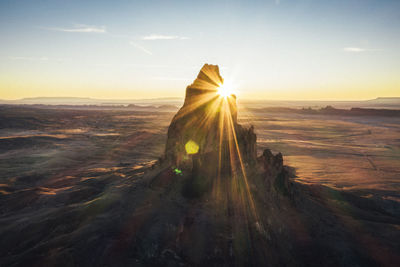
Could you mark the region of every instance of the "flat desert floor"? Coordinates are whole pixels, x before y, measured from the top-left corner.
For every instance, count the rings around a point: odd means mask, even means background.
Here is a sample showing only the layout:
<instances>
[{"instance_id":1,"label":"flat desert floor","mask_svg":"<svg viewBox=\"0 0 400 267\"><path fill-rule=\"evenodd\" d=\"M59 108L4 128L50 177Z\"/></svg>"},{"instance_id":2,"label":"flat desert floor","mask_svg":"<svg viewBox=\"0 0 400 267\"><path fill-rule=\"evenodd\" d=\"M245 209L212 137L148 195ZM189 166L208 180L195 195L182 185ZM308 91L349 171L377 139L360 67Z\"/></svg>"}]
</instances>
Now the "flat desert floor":
<instances>
[{"instance_id":1,"label":"flat desert floor","mask_svg":"<svg viewBox=\"0 0 400 267\"><path fill-rule=\"evenodd\" d=\"M24 106L2 106L0 112L0 194L9 194L13 191L35 186L41 190L40 194L55 194L60 191L70 189L71 183L93 178L99 172L113 171L114 175L118 175L118 168L132 168L132 174L139 173L141 167L151 164L163 154L168 126L175 112L161 112L140 111L123 108L43 108ZM400 118L394 117L340 116L263 113L249 113L244 109L239 111L239 120L243 125L255 125L259 154L267 147L276 152L282 152L285 164L296 168L297 180L304 183L318 183L339 189L356 191L367 197L375 196L400 201ZM119 178L124 179L126 174L121 173Z\"/></svg>"},{"instance_id":2,"label":"flat desert floor","mask_svg":"<svg viewBox=\"0 0 400 267\"><path fill-rule=\"evenodd\" d=\"M314 115L263 113L257 113L242 117L242 121L249 121L254 125L257 133L257 140L259 149L268 147L276 152L282 152L286 164L296 168L298 180L305 183L318 183L339 189L365 191L367 196L372 192L386 198L397 199L399 202L400 182L400 118L392 117L344 116Z\"/></svg>"},{"instance_id":3,"label":"flat desert floor","mask_svg":"<svg viewBox=\"0 0 400 267\"><path fill-rule=\"evenodd\" d=\"M233 231L226 221L227 215L215 217L215 207L211 209L207 201L194 201L183 199L181 191L186 174L171 176L163 174L172 172L169 167L155 166L158 160L163 154L169 124L176 111L171 110L115 107L89 107L5 106L0 107L0 266L144 266L165 266L165 260L172 255L171 262L197 266L208 255L216 255L213 262L218 266L223 261L232 261L231 249ZM259 155L266 148L282 152L285 165L295 167L297 183L292 183L294 192L291 200L275 193L265 195L252 184L252 191L257 196L259 211L268 232L259 227L258 221L253 227L256 235L251 244L261 249L254 259L264 264L263 256L275 266L280 266L279 262L298 262L305 266L320 266L321 260L329 266L347 265L372 266L379 265L398 266L400 197L400 118L303 115L293 113L250 113L239 109L239 122L245 125L254 125L257 136ZM198 236L211 229L213 233L207 242ZM221 257L216 247L224 249ZM346 191L340 192L320 184ZM251 177L254 184L258 177Z\"/></svg>"}]
</instances>

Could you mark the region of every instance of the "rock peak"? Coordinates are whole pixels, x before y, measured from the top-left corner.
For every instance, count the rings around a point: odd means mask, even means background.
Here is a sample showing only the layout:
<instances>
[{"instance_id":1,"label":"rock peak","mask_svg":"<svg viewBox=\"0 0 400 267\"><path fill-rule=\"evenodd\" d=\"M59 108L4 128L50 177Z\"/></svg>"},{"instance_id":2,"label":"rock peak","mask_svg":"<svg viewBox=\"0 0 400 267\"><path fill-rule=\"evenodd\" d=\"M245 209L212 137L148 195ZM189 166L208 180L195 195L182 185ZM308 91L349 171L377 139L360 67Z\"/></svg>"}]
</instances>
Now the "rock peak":
<instances>
[{"instance_id":1,"label":"rock peak","mask_svg":"<svg viewBox=\"0 0 400 267\"><path fill-rule=\"evenodd\" d=\"M256 137L253 127L245 128L237 123L237 115L236 96L234 95L223 97L218 94L218 88L222 85L224 81L219 72L219 67L216 65L205 64L201 69L197 77L192 84L186 88L186 94L184 104L174 117L169 127L165 155L165 159L175 166L181 168L185 168L195 173L201 172L208 177L211 177L222 174L220 172L229 173L233 171L233 163L240 158L246 163L252 163L256 162ZM236 146L238 151L232 150L232 146ZM239 153L242 155L234 155Z\"/></svg>"},{"instance_id":2,"label":"rock peak","mask_svg":"<svg viewBox=\"0 0 400 267\"><path fill-rule=\"evenodd\" d=\"M208 63L204 64L199 73L194 83L187 87L190 88L205 89L212 90L212 89L216 90L223 82L224 81L220 74L219 70L219 66L218 65L206 64Z\"/></svg>"},{"instance_id":3,"label":"rock peak","mask_svg":"<svg viewBox=\"0 0 400 267\"><path fill-rule=\"evenodd\" d=\"M217 92L218 88L223 84L223 79L220 74L218 65L204 64L196 78L193 83L186 87L186 92L184 106L194 103L202 101L203 97L209 98L213 96L217 97Z\"/></svg>"}]
</instances>

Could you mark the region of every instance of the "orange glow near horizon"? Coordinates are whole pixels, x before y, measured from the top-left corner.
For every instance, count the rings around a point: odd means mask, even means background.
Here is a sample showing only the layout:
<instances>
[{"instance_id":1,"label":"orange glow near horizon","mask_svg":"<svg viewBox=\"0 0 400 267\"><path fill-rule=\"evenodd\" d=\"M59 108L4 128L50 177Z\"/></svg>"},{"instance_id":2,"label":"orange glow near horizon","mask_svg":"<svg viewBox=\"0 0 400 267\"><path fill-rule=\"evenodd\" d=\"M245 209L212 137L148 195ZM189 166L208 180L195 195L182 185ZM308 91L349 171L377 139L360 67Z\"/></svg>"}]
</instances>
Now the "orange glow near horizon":
<instances>
[{"instance_id":1,"label":"orange glow near horizon","mask_svg":"<svg viewBox=\"0 0 400 267\"><path fill-rule=\"evenodd\" d=\"M87 72L73 73L71 69L65 67L63 74L57 73L50 75L51 70L41 70L40 66L31 66L36 68L34 73L19 74L17 70L11 71L5 70L0 76L0 99L9 100L16 100L24 98L45 97L74 97L119 100L138 99L165 98L172 97L183 98L183 88L190 84L191 78L184 79L168 80L168 76L151 78L152 75L162 76L155 71L139 77L131 77L132 73L122 70L113 70L108 73L106 72L99 76L91 70ZM323 83L319 77L313 77L307 79L296 76L291 77L289 72L290 79L268 80L261 75L256 78L248 77L248 71L244 70L239 73L235 73L235 77L240 79L240 99L275 100L311 100L315 101L340 100L367 100L379 97L394 97L399 96L398 79L389 75L381 76L370 73L362 79L333 79L328 77ZM222 86L224 95L231 91L237 95L237 84L226 78ZM186 73L183 77L192 77L200 68L186 68L182 66L182 72ZM224 76L231 76L233 71L225 71ZM220 67L226 67L222 63ZM228 68L233 69L228 64Z\"/></svg>"},{"instance_id":2,"label":"orange glow near horizon","mask_svg":"<svg viewBox=\"0 0 400 267\"><path fill-rule=\"evenodd\" d=\"M163 98L183 98L183 89L191 82L185 81L168 82L162 85L156 85L154 86L144 82L140 84L125 85L111 84L106 83L99 85L88 82L79 84L63 81L53 81L49 80L45 82L31 81L27 81L23 78L19 81L9 81L0 77L0 99L7 100L17 100L25 98L46 97L70 97L118 100ZM378 97L399 97L398 84L387 82L384 84L373 83L369 84L337 84L333 83L319 88L313 86L300 88L299 87L277 86L265 84L265 88L259 85L254 85L247 83L242 83L240 93L233 87L233 94L240 94L240 99L269 100L283 101L287 100L296 101L334 101L367 100L374 99ZM221 95L228 94L232 89L224 85Z\"/></svg>"}]
</instances>

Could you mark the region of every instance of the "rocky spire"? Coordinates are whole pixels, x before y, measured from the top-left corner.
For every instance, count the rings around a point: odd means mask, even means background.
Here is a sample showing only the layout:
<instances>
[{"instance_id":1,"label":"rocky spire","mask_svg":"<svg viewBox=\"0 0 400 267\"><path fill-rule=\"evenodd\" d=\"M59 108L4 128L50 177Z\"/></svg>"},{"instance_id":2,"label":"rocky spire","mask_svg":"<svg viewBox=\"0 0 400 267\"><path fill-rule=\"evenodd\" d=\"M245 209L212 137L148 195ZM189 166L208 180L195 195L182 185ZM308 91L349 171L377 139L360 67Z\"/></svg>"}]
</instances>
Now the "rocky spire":
<instances>
[{"instance_id":1,"label":"rocky spire","mask_svg":"<svg viewBox=\"0 0 400 267\"><path fill-rule=\"evenodd\" d=\"M234 94L224 98L217 93L219 88L223 83L223 79L219 72L219 67L216 65L205 64L200 71L193 83L186 88L186 94L184 104L174 117L169 127L165 155L165 159L173 165L181 168L192 169L193 173L204 172L210 177L217 175L218 172L228 172L232 170L235 161L239 159L238 153L240 152L242 161L246 163L254 163L256 160L256 137L253 126L247 129L237 123L237 114L236 97Z\"/></svg>"}]
</instances>

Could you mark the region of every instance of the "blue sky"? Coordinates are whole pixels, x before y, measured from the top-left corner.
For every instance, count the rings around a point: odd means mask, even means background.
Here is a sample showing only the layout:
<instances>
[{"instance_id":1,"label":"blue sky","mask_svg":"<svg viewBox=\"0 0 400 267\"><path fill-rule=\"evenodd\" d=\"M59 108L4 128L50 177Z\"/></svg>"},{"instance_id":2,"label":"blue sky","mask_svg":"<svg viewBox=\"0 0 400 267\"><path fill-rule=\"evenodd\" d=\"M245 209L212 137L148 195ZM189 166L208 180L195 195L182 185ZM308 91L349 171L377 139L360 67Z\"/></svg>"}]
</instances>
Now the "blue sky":
<instances>
[{"instance_id":1,"label":"blue sky","mask_svg":"<svg viewBox=\"0 0 400 267\"><path fill-rule=\"evenodd\" d=\"M357 0L339 1L310 0L230 1L20 1L1 0L0 5L0 98L7 99L40 96L72 96L104 98L141 98L175 96L183 96L185 87L193 80L204 63L219 64L224 78L235 81L240 95L245 98L286 99L366 99L381 96L400 96L400 1Z\"/></svg>"}]
</instances>

